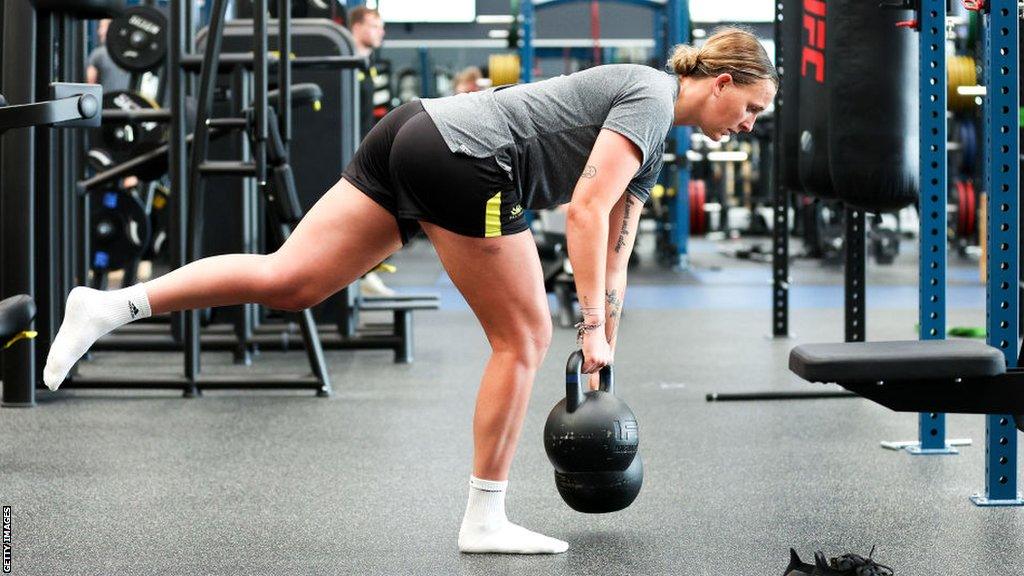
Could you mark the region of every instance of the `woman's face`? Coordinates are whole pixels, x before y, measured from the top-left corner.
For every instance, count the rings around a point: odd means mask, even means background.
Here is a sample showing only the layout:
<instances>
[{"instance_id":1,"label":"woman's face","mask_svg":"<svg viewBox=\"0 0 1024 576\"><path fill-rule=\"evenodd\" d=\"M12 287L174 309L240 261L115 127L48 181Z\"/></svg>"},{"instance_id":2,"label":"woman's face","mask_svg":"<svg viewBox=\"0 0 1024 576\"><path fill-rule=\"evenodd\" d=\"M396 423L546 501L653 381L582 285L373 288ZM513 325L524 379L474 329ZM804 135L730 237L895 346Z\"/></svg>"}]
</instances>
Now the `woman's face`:
<instances>
[{"instance_id":1,"label":"woman's face","mask_svg":"<svg viewBox=\"0 0 1024 576\"><path fill-rule=\"evenodd\" d=\"M776 91L774 83L770 80L763 79L754 84L742 85L735 83L730 74L722 74L712 80L710 96L699 127L706 136L714 140L719 140L723 137L732 134L751 131L758 115L766 109L772 101Z\"/></svg>"}]
</instances>

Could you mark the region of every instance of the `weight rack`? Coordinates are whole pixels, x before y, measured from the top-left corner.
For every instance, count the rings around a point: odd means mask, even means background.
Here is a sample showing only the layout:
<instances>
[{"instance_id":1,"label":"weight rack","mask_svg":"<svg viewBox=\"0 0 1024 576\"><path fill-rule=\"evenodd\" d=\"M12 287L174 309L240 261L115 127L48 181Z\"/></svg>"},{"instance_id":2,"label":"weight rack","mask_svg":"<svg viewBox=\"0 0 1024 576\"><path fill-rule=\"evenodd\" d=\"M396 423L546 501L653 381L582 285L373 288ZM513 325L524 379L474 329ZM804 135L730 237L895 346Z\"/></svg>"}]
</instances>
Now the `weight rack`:
<instances>
[{"instance_id":1,"label":"weight rack","mask_svg":"<svg viewBox=\"0 0 1024 576\"><path fill-rule=\"evenodd\" d=\"M194 44L190 29L181 25L186 19L186 2L171 1L170 62L168 68L171 117L171 132L169 168L172 190L188 192L177 193L171 215L171 226L178 232L171 246L171 261L178 267L199 258L203 221L201 209L205 175L226 173L255 178L260 191L266 191L268 124L268 77L270 60L267 48L267 0L258 0L253 21L255 44L253 54L220 54L227 4L226 0L215 0L211 14L207 47L202 55L191 54L185 48ZM322 396L330 395L331 388L319 336L310 311L299 313L299 323L313 374L309 376L267 376L255 378L250 375L212 377L201 373L201 345L198 310L172 315L172 330L184 347L184 376L157 380L149 378L142 382L108 378L85 379L73 378L68 384L81 387L182 387L186 396L198 395L201 388L241 388L312 387ZM211 118L215 81L219 72L243 66L253 72L255 97L251 126L244 120ZM206 156L212 129L243 129L252 128L252 162L207 162ZM186 74L199 73L198 110L192 140L190 163L185 164L186 130L183 114ZM359 66L363 59L345 57L292 59L276 59L279 87L291 87L291 66ZM277 117L285 150L291 138L291 91L283 88L277 101ZM279 36L282 54L291 54L290 30L291 21L288 1L280 0Z\"/></svg>"}]
</instances>

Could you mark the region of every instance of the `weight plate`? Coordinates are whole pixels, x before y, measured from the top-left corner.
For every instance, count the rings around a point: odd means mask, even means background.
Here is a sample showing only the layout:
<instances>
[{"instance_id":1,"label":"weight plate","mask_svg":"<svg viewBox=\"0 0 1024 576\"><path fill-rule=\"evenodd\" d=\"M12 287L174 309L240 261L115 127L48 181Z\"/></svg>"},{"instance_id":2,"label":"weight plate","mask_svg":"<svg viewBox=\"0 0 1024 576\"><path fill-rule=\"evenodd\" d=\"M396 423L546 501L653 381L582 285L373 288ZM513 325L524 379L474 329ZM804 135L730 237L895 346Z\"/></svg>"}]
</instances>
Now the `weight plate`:
<instances>
[{"instance_id":1,"label":"weight plate","mask_svg":"<svg viewBox=\"0 0 1024 576\"><path fill-rule=\"evenodd\" d=\"M977 196L973 185L973 181L968 180L965 185L965 189L968 207L965 231L965 236L974 236L977 226Z\"/></svg>"},{"instance_id":2,"label":"weight plate","mask_svg":"<svg viewBox=\"0 0 1024 576\"><path fill-rule=\"evenodd\" d=\"M104 122L100 130L100 140L97 145L106 149L120 162L128 158L153 149L165 139L166 125L159 122ZM138 94L125 91L117 91L104 94L104 109L115 109L130 111L160 108L156 103Z\"/></svg>"},{"instance_id":3,"label":"weight plate","mask_svg":"<svg viewBox=\"0 0 1024 576\"><path fill-rule=\"evenodd\" d=\"M956 233L958 237L963 237L966 224L966 193L963 181L958 179L954 181L956 193L957 219L956 228Z\"/></svg>"},{"instance_id":4,"label":"weight plate","mask_svg":"<svg viewBox=\"0 0 1024 576\"><path fill-rule=\"evenodd\" d=\"M695 235L699 233L696 229L697 224L696 209L696 180L690 180L688 186L689 216L689 224L690 234Z\"/></svg>"},{"instance_id":5,"label":"weight plate","mask_svg":"<svg viewBox=\"0 0 1024 576\"><path fill-rule=\"evenodd\" d=\"M109 55L114 62L127 71L139 73L154 70L162 64L166 56L168 20L161 10L148 6L135 6L125 10L121 16L111 21L107 33L106 42Z\"/></svg>"},{"instance_id":6,"label":"weight plate","mask_svg":"<svg viewBox=\"0 0 1024 576\"><path fill-rule=\"evenodd\" d=\"M958 129L961 146L961 155L962 159L961 168L962 173L967 176L973 176L975 173L975 169L977 153L977 138L976 125L974 120L961 120Z\"/></svg>"},{"instance_id":7,"label":"weight plate","mask_svg":"<svg viewBox=\"0 0 1024 576\"><path fill-rule=\"evenodd\" d=\"M126 264L142 255L150 241L151 226L149 218L140 202L134 197L124 192L108 191L94 197L91 207L91 244L92 256L90 260L93 270L100 272L123 269Z\"/></svg>"},{"instance_id":8,"label":"weight plate","mask_svg":"<svg viewBox=\"0 0 1024 576\"><path fill-rule=\"evenodd\" d=\"M493 86L498 86L518 83L521 75L521 66L518 54L493 54L489 57L488 64L488 72Z\"/></svg>"}]
</instances>

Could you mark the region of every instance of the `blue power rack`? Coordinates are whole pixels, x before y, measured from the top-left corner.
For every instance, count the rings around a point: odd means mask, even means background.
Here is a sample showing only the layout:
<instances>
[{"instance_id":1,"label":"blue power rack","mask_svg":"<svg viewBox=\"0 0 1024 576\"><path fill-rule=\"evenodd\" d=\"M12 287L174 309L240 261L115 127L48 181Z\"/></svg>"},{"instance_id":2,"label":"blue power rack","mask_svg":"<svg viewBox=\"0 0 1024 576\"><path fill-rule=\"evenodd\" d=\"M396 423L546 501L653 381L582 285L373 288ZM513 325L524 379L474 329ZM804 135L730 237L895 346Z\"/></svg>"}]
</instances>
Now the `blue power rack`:
<instances>
[{"instance_id":1,"label":"blue power rack","mask_svg":"<svg viewBox=\"0 0 1024 576\"><path fill-rule=\"evenodd\" d=\"M1004 352L1008 368L1017 366L1019 341L1019 167L1020 163L1019 148L1019 20L1017 0L993 0L990 5L987 19L984 73L987 85L985 107L986 192L988 196L986 307L988 343ZM984 493L971 496L976 504L989 506L1024 505L1024 500L1017 489L1018 435L1011 415L987 415L986 420L986 476Z\"/></svg>"},{"instance_id":2,"label":"blue power rack","mask_svg":"<svg viewBox=\"0 0 1024 576\"><path fill-rule=\"evenodd\" d=\"M920 243L919 322L921 339L944 339L946 334L947 188L947 92L945 38L945 0L922 0L919 26L920 210ZM919 446L907 449L913 454L949 454L957 451L946 443L945 414L923 413L919 415Z\"/></svg>"}]
</instances>

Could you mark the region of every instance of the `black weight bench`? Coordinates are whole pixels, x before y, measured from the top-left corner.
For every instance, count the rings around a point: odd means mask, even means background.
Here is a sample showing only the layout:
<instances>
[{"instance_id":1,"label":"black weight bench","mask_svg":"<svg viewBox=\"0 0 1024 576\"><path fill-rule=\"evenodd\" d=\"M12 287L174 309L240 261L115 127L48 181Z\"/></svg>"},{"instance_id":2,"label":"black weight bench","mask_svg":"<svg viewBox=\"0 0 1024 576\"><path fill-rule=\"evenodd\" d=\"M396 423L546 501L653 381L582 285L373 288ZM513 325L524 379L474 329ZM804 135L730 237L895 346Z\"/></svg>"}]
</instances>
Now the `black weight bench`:
<instances>
[{"instance_id":1,"label":"black weight bench","mask_svg":"<svg viewBox=\"0 0 1024 576\"><path fill-rule=\"evenodd\" d=\"M359 296L357 307L359 312L393 312L393 336L397 337L398 341L395 351L395 363L411 363L413 358L413 340L412 317L413 312L417 310L439 310L439 299L437 295L431 294L397 294L393 296Z\"/></svg>"},{"instance_id":2,"label":"black weight bench","mask_svg":"<svg viewBox=\"0 0 1024 576\"><path fill-rule=\"evenodd\" d=\"M896 411L948 413L1003 414L1024 415L1024 369L1016 368L1007 369L1003 353L996 348L977 341L965 340L927 340L854 343L808 344L797 346L790 352L789 369L809 382L835 383L859 395ZM1016 416L1017 426L1024 432L1024 417Z\"/></svg>"},{"instance_id":3,"label":"black weight bench","mask_svg":"<svg viewBox=\"0 0 1024 576\"><path fill-rule=\"evenodd\" d=\"M35 332L29 330L36 313L36 307L33 299L29 296L24 294L9 297L0 301L0 353L19 340L35 337ZM30 407L35 405L32 377L24 378L13 378L8 382L4 382L0 399L0 405L7 407ZM15 371L11 370L7 376L11 376Z\"/></svg>"},{"instance_id":4,"label":"black weight bench","mask_svg":"<svg viewBox=\"0 0 1024 576\"><path fill-rule=\"evenodd\" d=\"M33 299L27 295L16 295L0 301L0 349L17 335L28 329L37 312Z\"/></svg>"}]
</instances>

